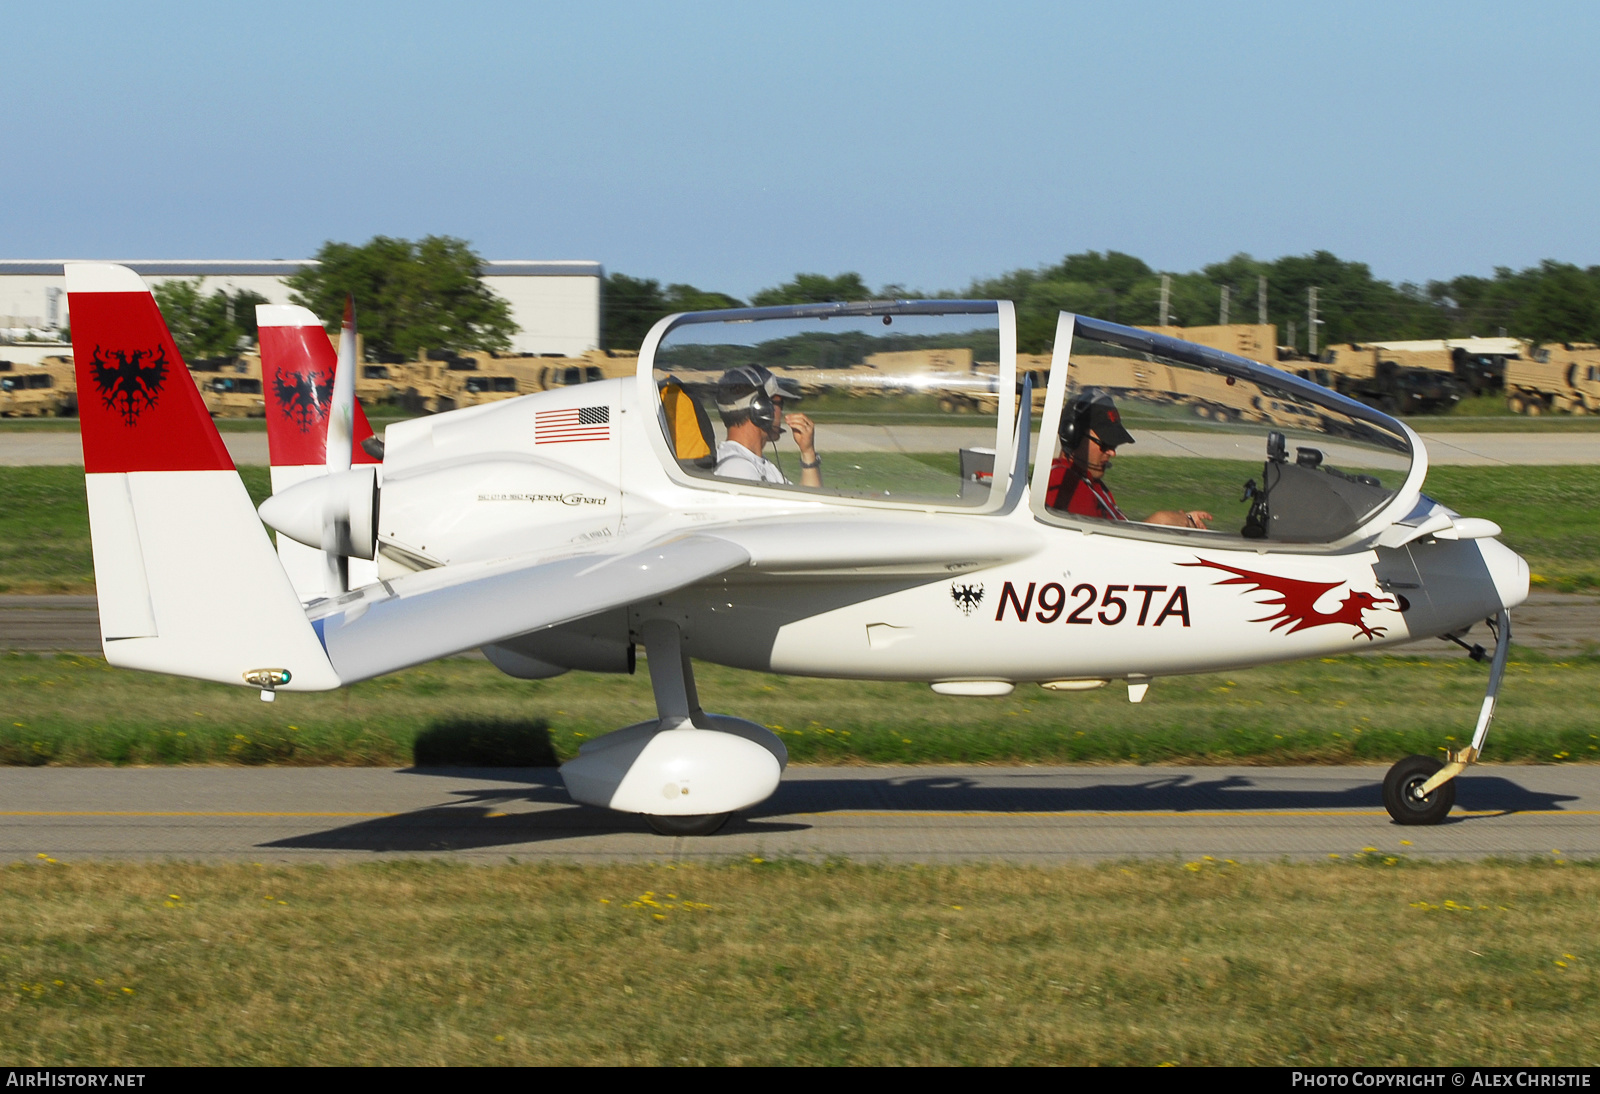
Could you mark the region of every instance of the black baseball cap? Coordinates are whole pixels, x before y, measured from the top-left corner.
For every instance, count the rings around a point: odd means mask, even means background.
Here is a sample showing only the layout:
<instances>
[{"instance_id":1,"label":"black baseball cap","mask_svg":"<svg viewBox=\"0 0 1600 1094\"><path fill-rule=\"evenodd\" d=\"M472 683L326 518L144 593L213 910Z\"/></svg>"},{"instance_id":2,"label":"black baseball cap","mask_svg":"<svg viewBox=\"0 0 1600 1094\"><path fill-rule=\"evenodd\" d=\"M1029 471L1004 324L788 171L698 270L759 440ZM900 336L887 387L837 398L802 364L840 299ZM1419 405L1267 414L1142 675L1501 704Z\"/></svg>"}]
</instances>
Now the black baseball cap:
<instances>
[{"instance_id":1,"label":"black baseball cap","mask_svg":"<svg viewBox=\"0 0 1600 1094\"><path fill-rule=\"evenodd\" d=\"M1074 447L1085 431L1093 435L1102 448L1111 449L1127 444L1135 443L1135 439L1122 424L1120 413L1110 396L1103 392L1083 392L1073 397L1062 420L1062 438L1067 447Z\"/></svg>"}]
</instances>

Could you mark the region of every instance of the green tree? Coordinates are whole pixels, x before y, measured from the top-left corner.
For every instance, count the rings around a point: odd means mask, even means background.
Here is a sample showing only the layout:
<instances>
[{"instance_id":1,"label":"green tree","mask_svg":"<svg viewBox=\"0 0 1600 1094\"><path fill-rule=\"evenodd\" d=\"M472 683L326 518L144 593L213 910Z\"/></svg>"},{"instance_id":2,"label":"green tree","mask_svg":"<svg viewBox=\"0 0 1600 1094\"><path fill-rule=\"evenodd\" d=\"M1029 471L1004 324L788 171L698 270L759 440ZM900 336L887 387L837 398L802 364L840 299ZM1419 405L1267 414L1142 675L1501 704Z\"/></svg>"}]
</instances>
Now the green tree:
<instances>
[{"instance_id":1,"label":"green tree","mask_svg":"<svg viewBox=\"0 0 1600 1094\"><path fill-rule=\"evenodd\" d=\"M163 282L153 289L153 295L180 352L187 362L236 354L256 341L255 305L269 302L266 298L248 290L239 290L231 295L221 288L208 295L202 292L203 278L176 279Z\"/></svg>"},{"instance_id":2,"label":"green tree","mask_svg":"<svg viewBox=\"0 0 1600 1094\"><path fill-rule=\"evenodd\" d=\"M613 273L606 278L604 285L604 345L610 349L637 350L653 325L666 315L682 312L718 310L743 306L742 302L727 294L703 290L681 283L669 284L664 291L659 282L652 279L637 279L621 273Z\"/></svg>"},{"instance_id":3,"label":"green tree","mask_svg":"<svg viewBox=\"0 0 1600 1094\"><path fill-rule=\"evenodd\" d=\"M346 294L355 297L359 324L369 352L412 358L423 348L488 351L506 350L518 328L511 318L509 304L486 287L481 280L482 261L465 240L434 235L415 241L377 236L362 246L326 241L316 256L317 261L285 280L293 292L291 299L315 312L333 332L342 318Z\"/></svg>"},{"instance_id":4,"label":"green tree","mask_svg":"<svg viewBox=\"0 0 1600 1094\"><path fill-rule=\"evenodd\" d=\"M1016 303L1018 320L1018 347L1024 353L1044 353L1052 349L1059 312L1066 311L1127 323L1152 324L1158 316L1159 276L1142 260L1123 253L1090 251L1066 256L1059 264L1034 270L1018 270L972 283L966 294L974 298L1010 299Z\"/></svg>"},{"instance_id":5,"label":"green tree","mask_svg":"<svg viewBox=\"0 0 1600 1094\"><path fill-rule=\"evenodd\" d=\"M1449 319L1453 335L1495 335L1501 330L1537 341L1600 341L1600 267L1581 268L1547 259L1538 266L1519 271L1498 267L1493 278L1464 275L1445 282L1430 282L1427 295Z\"/></svg>"},{"instance_id":6,"label":"green tree","mask_svg":"<svg viewBox=\"0 0 1600 1094\"><path fill-rule=\"evenodd\" d=\"M869 300L875 297L856 272L846 272L833 277L819 274L799 273L794 279L779 286L762 290L753 296L751 302L753 306L760 307L795 304Z\"/></svg>"},{"instance_id":7,"label":"green tree","mask_svg":"<svg viewBox=\"0 0 1600 1094\"><path fill-rule=\"evenodd\" d=\"M1600 281L1593 270L1587 272L1573 265L1546 260L1542 263L1531 292L1515 317L1519 333L1536 341L1594 341L1600 338Z\"/></svg>"},{"instance_id":8,"label":"green tree","mask_svg":"<svg viewBox=\"0 0 1600 1094\"><path fill-rule=\"evenodd\" d=\"M1412 286L1400 288L1373 277L1367 264L1342 260L1324 250L1305 255L1281 257L1269 265L1269 319L1278 325L1281 339L1285 339L1288 323L1296 323L1298 345L1303 349L1308 345L1307 328L1310 288L1318 289L1319 348L1333 343L1444 337L1448 332L1448 319L1432 306L1424 293Z\"/></svg>"},{"instance_id":9,"label":"green tree","mask_svg":"<svg viewBox=\"0 0 1600 1094\"><path fill-rule=\"evenodd\" d=\"M1155 271L1137 257L1114 251L1101 252L1090 251L1067 256L1061 263L1043 272L1043 280L1084 283L1109 289L1119 296L1126 295L1142 284L1158 278Z\"/></svg>"},{"instance_id":10,"label":"green tree","mask_svg":"<svg viewBox=\"0 0 1600 1094\"><path fill-rule=\"evenodd\" d=\"M1276 324L1285 340L1289 323L1297 325L1297 342L1306 345L1308 290L1316 286L1319 296L1319 347L1339 341L1442 337L1450 331L1451 318L1426 290L1412 285L1397 286L1374 278L1366 264L1347 262L1325 251L1264 262L1242 253L1196 272L1161 274L1136 257L1116 251L1070 254L1055 266L1014 271L972 284L969 295L1014 300L1018 309L1018 347L1025 352L1043 352L1051 349L1059 311L1065 310L1138 326L1155 326L1161 319L1162 276L1169 278L1167 314L1169 324L1186 327L1216 324L1223 287L1232 293L1231 322L1255 320L1258 277L1266 276L1269 284L1269 322Z\"/></svg>"}]
</instances>

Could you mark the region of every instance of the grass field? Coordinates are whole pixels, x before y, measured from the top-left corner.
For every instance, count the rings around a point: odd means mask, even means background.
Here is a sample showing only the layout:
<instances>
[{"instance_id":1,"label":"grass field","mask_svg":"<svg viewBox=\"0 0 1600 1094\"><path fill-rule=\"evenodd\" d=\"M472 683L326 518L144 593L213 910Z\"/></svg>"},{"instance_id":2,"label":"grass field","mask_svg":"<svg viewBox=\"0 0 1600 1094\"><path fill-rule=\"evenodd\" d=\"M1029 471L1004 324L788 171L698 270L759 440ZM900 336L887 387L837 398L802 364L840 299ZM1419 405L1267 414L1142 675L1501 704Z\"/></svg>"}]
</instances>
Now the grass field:
<instances>
[{"instance_id":1,"label":"grass field","mask_svg":"<svg viewBox=\"0 0 1600 1094\"><path fill-rule=\"evenodd\" d=\"M1463 513L1495 520L1505 529L1504 541L1529 560L1537 587L1553 590L1600 589L1600 523L1594 519L1593 507L1600 469L1580 466L1549 467L1432 468L1426 486L1428 493ZM0 593L92 592L93 573L82 471L73 467L16 467L3 470L7 496L0 512ZM1118 463L1113 472L1118 501L1128 512L1140 514L1160 508L1212 506L1222 528L1242 519L1244 510L1235 481L1250 473L1252 467L1219 460L1138 456ZM257 503L269 495L268 470L263 467L245 467L240 474ZM930 453L918 459L932 467L953 470L952 458ZM1226 497L1215 498L1219 483L1228 483Z\"/></svg>"},{"instance_id":2,"label":"grass field","mask_svg":"<svg viewBox=\"0 0 1600 1094\"><path fill-rule=\"evenodd\" d=\"M1352 656L1213 675L1160 679L1142 704L1128 704L1123 687L1060 695L1027 685L1003 700L937 696L922 684L794 679L700 664L696 672L704 705L767 724L783 739L796 762L829 763L1383 763L1465 742L1481 701L1487 667L1459 658L1439 659ZM0 659L0 763L14 765L200 763L393 766L445 764L545 766L570 758L585 741L655 714L646 670L631 677L572 673L546 681L514 681L480 660L446 660L325 694L284 694L268 705L247 689L112 669L98 658L11 654ZM1594 697L1600 690L1600 657L1554 660L1519 651L1511 661L1485 759L1545 763L1600 761Z\"/></svg>"},{"instance_id":3,"label":"grass field","mask_svg":"<svg viewBox=\"0 0 1600 1094\"><path fill-rule=\"evenodd\" d=\"M1593 1065L1600 1010L1600 868L1569 862L1433 866L1387 851L1354 849L1337 864L1127 863L1094 868L882 867L747 860L716 866L467 866L412 862L334 868L31 863L0 871L0 1041L10 1066L213 1064L1404 1064Z\"/></svg>"},{"instance_id":4,"label":"grass field","mask_svg":"<svg viewBox=\"0 0 1600 1094\"><path fill-rule=\"evenodd\" d=\"M77 466L25 466L0 469L5 488L4 502L0 507L0 593L93 593L94 577L83 469ZM240 474L257 505L271 494L269 470L265 467L241 467Z\"/></svg>"}]
</instances>

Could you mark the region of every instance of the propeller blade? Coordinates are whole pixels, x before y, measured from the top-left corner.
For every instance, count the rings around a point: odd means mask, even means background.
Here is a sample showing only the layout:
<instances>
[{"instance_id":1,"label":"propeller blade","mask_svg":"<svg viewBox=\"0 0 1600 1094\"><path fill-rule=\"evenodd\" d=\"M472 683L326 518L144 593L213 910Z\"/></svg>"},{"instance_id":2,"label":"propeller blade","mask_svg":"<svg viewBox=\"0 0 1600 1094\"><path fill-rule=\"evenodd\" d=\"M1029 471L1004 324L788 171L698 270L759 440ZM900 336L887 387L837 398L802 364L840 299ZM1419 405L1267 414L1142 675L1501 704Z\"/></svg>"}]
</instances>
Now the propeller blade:
<instances>
[{"instance_id":1,"label":"propeller blade","mask_svg":"<svg viewBox=\"0 0 1600 1094\"><path fill-rule=\"evenodd\" d=\"M356 367L356 322L353 298L348 295L341 330L333 391L329 408L325 463L329 475L351 469L355 406L354 384ZM325 517L322 541L328 588L331 594L337 595L349 591L348 560L350 549L350 529L342 517L329 512Z\"/></svg>"},{"instance_id":2,"label":"propeller blade","mask_svg":"<svg viewBox=\"0 0 1600 1094\"><path fill-rule=\"evenodd\" d=\"M341 330L334 386L330 403L326 449L326 468L331 473L350 469L352 457L352 437L354 425L356 354L356 323L353 298L347 297Z\"/></svg>"}]
</instances>

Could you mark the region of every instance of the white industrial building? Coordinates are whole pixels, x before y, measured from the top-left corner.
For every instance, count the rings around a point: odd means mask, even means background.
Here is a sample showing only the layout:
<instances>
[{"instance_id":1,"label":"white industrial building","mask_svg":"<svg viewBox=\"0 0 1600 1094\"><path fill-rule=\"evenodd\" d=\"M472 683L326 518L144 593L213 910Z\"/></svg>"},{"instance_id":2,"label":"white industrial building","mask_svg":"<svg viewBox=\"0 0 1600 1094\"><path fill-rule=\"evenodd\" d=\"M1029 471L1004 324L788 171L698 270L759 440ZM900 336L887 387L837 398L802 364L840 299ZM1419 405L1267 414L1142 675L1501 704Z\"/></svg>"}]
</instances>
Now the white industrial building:
<instances>
[{"instance_id":1,"label":"white industrial building","mask_svg":"<svg viewBox=\"0 0 1600 1094\"><path fill-rule=\"evenodd\" d=\"M520 330L512 338L513 352L575 356L600 346L602 265L591 261L486 261L481 275L486 286L509 303L511 318ZM60 345L31 343L29 332L57 329L70 323L63 268L64 260L0 260L0 330L8 332L0 356L20 363L63 352ZM152 287L168 280L202 278L202 292L251 290L273 303L289 303L290 292L283 280L316 261L307 259L247 261L114 260L137 271Z\"/></svg>"}]
</instances>

